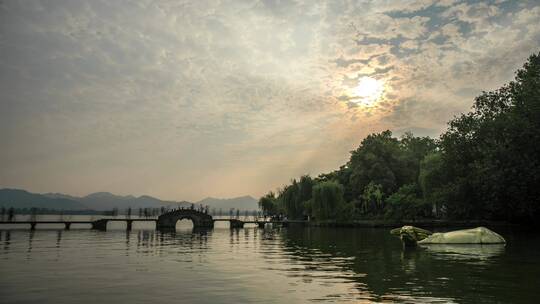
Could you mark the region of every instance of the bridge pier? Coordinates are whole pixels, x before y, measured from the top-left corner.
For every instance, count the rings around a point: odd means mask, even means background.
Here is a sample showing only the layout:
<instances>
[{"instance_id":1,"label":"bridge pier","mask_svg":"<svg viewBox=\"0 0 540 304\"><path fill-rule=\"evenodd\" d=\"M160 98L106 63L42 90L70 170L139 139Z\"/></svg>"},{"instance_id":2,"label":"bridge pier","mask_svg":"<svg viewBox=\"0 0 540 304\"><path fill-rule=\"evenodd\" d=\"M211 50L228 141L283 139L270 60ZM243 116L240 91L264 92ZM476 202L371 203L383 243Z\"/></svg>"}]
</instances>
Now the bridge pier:
<instances>
[{"instance_id":1,"label":"bridge pier","mask_svg":"<svg viewBox=\"0 0 540 304\"><path fill-rule=\"evenodd\" d=\"M36 222L32 222L30 223L31 225L31 229L30 227L31 230L35 230L35 228L37 223Z\"/></svg>"},{"instance_id":2,"label":"bridge pier","mask_svg":"<svg viewBox=\"0 0 540 304\"><path fill-rule=\"evenodd\" d=\"M64 223L65 225L65 230L70 230L71 222L66 222Z\"/></svg>"},{"instance_id":3,"label":"bridge pier","mask_svg":"<svg viewBox=\"0 0 540 304\"><path fill-rule=\"evenodd\" d=\"M96 230L105 231L106 231L106 228L108 220L104 219L99 219L101 220L97 220L93 222L92 223L92 229Z\"/></svg>"},{"instance_id":4,"label":"bridge pier","mask_svg":"<svg viewBox=\"0 0 540 304\"><path fill-rule=\"evenodd\" d=\"M264 228L266 223L264 222L258 222L257 224L259 229L260 227L261 229Z\"/></svg>"},{"instance_id":5,"label":"bridge pier","mask_svg":"<svg viewBox=\"0 0 540 304\"><path fill-rule=\"evenodd\" d=\"M127 231L131 231L132 229L132 222L134 221L130 220L125 221L127 222Z\"/></svg>"}]
</instances>

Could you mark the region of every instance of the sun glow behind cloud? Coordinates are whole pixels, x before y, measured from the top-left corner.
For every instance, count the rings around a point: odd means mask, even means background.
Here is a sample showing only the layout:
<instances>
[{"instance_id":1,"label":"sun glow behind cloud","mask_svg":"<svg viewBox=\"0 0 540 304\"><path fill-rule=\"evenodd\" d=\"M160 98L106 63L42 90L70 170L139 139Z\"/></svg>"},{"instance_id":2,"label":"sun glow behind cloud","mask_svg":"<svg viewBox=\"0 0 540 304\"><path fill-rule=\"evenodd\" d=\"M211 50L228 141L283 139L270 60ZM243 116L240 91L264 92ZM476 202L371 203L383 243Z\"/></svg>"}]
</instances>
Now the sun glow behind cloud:
<instances>
[{"instance_id":1,"label":"sun glow behind cloud","mask_svg":"<svg viewBox=\"0 0 540 304\"><path fill-rule=\"evenodd\" d=\"M353 93L354 97L353 102L369 106L374 104L381 98L384 91L384 82L371 77L364 76L358 81L358 85L353 89Z\"/></svg>"}]
</instances>

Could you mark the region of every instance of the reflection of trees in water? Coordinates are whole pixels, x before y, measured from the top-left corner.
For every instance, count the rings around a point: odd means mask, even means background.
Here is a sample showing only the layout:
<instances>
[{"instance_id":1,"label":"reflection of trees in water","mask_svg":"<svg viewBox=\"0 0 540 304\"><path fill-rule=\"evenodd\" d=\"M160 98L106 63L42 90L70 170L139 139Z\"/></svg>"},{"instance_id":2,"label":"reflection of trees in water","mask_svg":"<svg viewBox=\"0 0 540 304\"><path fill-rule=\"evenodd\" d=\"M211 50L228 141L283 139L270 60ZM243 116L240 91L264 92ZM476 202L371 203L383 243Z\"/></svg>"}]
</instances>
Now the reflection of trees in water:
<instances>
[{"instance_id":1,"label":"reflection of trees in water","mask_svg":"<svg viewBox=\"0 0 540 304\"><path fill-rule=\"evenodd\" d=\"M56 244L56 248L60 248L61 241L62 239L62 230L58 230L57 233Z\"/></svg>"},{"instance_id":2,"label":"reflection of trees in water","mask_svg":"<svg viewBox=\"0 0 540 304\"><path fill-rule=\"evenodd\" d=\"M9 250L11 238L11 234L9 230L5 232L4 244L3 249L7 252Z\"/></svg>"},{"instance_id":3,"label":"reflection of trees in water","mask_svg":"<svg viewBox=\"0 0 540 304\"><path fill-rule=\"evenodd\" d=\"M235 229L230 229L230 233L229 237L230 241L230 247L232 248L239 243L239 228L233 228Z\"/></svg>"},{"instance_id":4,"label":"reflection of trees in water","mask_svg":"<svg viewBox=\"0 0 540 304\"><path fill-rule=\"evenodd\" d=\"M28 240L28 244L27 253L31 253L32 249L32 245L35 233L34 229L29 231Z\"/></svg>"},{"instance_id":5,"label":"reflection of trees in water","mask_svg":"<svg viewBox=\"0 0 540 304\"><path fill-rule=\"evenodd\" d=\"M482 248L465 248L466 252L456 252L459 248L414 248L403 250L398 239L393 237L385 229L342 229L311 228L307 229L287 229L283 234L284 250L290 258L302 265L287 269L295 276L313 277L313 273L327 279L332 278L354 283L360 293L369 293L379 301L405 296L448 298L466 297L467 301L484 302L502 292L494 286L485 283L499 273L496 261L505 250L498 247ZM483 286L479 291L477 286ZM330 274L325 278L324 273ZM340 273L336 273L336 267Z\"/></svg>"},{"instance_id":6,"label":"reflection of trees in water","mask_svg":"<svg viewBox=\"0 0 540 304\"><path fill-rule=\"evenodd\" d=\"M126 230L125 243L125 252L126 256L129 256L130 251L131 247L130 242L131 236L131 232L130 230ZM129 208L129 213L131 212L131 208Z\"/></svg>"},{"instance_id":7,"label":"reflection of trees in water","mask_svg":"<svg viewBox=\"0 0 540 304\"><path fill-rule=\"evenodd\" d=\"M194 229L187 231L178 231L174 230L170 231L143 230L139 230L137 234L137 241L136 248L137 252L147 254L159 254L170 253L171 250L181 252L203 251L208 250L208 238L211 234L211 230L194 228ZM126 237L126 248L130 246L129 233Z\"/></svg>"}]
</instances>

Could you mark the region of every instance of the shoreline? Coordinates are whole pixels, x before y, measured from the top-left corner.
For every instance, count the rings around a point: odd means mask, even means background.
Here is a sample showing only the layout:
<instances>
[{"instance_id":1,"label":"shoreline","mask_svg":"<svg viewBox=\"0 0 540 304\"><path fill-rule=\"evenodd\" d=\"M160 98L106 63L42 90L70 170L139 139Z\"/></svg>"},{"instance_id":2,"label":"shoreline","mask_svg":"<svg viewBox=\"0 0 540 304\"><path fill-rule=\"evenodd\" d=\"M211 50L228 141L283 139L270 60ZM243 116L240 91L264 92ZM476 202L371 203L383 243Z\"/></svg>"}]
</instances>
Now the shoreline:
<instances>
[{"instance_id":1,"label":"shoreline","mask_svg":"<svg viewBox=\"0 0 540 304\"><path fill-rule=\"evenodd\" d=\"M347 222L324 221L318 222L309 222L305 224L310 227L324 227L347 228L392 228L401 227L407 225L423 228L472 228L480 226L493 227L534 227L534 225L520 224L497 221L475 220L413 220L405 221L369 220L357 220L359 221Z\"/></svg>"}]
</instances>

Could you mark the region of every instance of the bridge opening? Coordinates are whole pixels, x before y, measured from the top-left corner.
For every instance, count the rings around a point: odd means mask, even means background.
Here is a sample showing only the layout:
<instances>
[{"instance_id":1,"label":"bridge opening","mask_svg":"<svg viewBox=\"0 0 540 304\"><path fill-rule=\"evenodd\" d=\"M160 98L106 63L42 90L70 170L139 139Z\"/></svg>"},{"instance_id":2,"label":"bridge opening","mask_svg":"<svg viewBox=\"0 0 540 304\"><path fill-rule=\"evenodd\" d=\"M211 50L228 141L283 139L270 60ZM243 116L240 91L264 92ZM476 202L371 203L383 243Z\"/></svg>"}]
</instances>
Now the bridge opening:
<instances>
[{"instance_id":1,"label":"bridge opening","mask_svg":"<svg viewBox=\"0 0 540 304\"><path fill-rule=\"evenodd\" d=\"M185 218L177 221L175 227L176 230L192 230L194 226L193 221L190 219Z\"/></svg>"}]
</instances>

